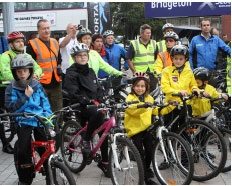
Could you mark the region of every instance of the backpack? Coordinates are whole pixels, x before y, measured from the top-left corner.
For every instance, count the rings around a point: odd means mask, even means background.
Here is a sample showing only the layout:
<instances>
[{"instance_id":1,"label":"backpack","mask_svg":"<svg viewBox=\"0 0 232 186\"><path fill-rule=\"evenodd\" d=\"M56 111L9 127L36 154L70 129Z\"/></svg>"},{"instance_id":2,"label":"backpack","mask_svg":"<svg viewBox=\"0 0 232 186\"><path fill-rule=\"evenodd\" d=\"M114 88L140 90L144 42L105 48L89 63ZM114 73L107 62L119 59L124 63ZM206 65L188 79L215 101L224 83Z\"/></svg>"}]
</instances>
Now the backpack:
<instances>
[{"instance_id":1,"label":"backpack","mask_svg":"<svg viewBox=\"0 0 232 186\"><path fill-rule=\"evenodd\" d=\"M7 40L5 36L0 36L0 54L4 53L4 52L9 50L9 48Z\"/></svg>"}]
</instances>

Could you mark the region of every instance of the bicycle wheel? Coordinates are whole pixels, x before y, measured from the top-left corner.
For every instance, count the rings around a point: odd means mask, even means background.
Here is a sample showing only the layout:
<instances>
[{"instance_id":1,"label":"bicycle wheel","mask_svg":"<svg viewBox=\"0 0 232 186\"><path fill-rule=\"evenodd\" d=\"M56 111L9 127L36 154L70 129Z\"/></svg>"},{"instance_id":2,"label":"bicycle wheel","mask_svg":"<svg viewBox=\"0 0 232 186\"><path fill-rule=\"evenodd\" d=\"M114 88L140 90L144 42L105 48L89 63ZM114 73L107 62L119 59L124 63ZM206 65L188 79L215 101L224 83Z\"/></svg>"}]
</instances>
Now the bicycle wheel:
<instances>
[{"instance_id":1,"label":"bicycle wheel","mask_svg":"<svg viewBox=\"0 0 232 186\"><path fill-rule=\"evenodd\" d=\"M121 169L115 167L115 159L112 148L110 149L109 156L109 169L111 177L113 184L118 185L140 185L144 183L144 174L142 161L140 157L140 155L137 149L134 145L129 139L121 137L117 137L116 148L116 153L118 157L118 161Z\"/></svg>"},{"instance_id":2,"label":"bicycle wheel","mask_svg":"<svg viewBox=\"0 0 232 186\"><path fill-rule=\"evenodd\" d=\"M4 120L0 121L4 124L5 136L7 141L10 142L12 141L16 133L16 126L14 121L12 119L14 118L9 117L5 117Z\"/></svg>"},{"instance_id":3,"label":"bicycle wheel","mask_svg":"<svg viewBox=\"0 0 232 186\"><path fill-rule=\"evenodd\" d=\"M160 163L164 161L165 159L164 153L163 153L161 144L159 140L155 140L154 148L154 152L152 160L153 167L158 180L159 180L161 184L165 184L186 185L191 183L193 175L194 167L193 158L189 146L185 140L176 134L171 132L167 132L169 133L163 133L163 136L162 134L164 148L167 155L167 167L164 169L159 168Z\"/></svg>"},{"instance_id":4,"label":"bicycle wheel","mask_svg":"<svg viewBox=\"0 0 232 186\"><path fill-rule=\"evenodd\" d=\"M73 175L70 171L65 165L63 162L57 161L53 161L55 162L51 163L52 173L52 178L55 185L76 185L76 183L74 179Z\"/></svg>"},{"instance_id":5,"label":"bicycle wheel","mask_svg":"<svg viewBox=\"0 0 232 186\"><path fill-rule=\"evenodd\" d=\"M194 171L193 180L200 181L206 181L215 177L221 172L225 165L227 158L227 153L226 144L221 133L217 129L211 125L203 121L199 120L191 120L190 123L190 128L186 129L186 125L182 125L178 133L188 142L191 147L192 152L194 160Z\"/></svg>"},{"instance_id":6,"label":"bicycle wheel","mask_svg":"<svg viewBox=\"0 0 232 186\"><path fill-rule=\"evenodd\" d=\"M65 122L61 135L61 153L65 163L70 170L75 173L82 171L85 167L86 166L86 162L82 153L81 148L82 136L80 135L76 137L74 141L70 144L69 148L68 149L68 144L70 140L72 140L75 136L81 129L82 128L78 122L72 120Z\"/></svg>"},{"instance_id":7,"label":"bicycle wheel","mask_svg":"<svg viewBox=\"0 0 232 186\"><path fill-rule=\"evenodd\" d=\"M231 171L231 131L226 129L222 128L219 127L219 130L222 134L226 143L227 151L227 159L226 164L224 168L222 170L223 174L225 172Z\"/></svg>"}]
</instances>

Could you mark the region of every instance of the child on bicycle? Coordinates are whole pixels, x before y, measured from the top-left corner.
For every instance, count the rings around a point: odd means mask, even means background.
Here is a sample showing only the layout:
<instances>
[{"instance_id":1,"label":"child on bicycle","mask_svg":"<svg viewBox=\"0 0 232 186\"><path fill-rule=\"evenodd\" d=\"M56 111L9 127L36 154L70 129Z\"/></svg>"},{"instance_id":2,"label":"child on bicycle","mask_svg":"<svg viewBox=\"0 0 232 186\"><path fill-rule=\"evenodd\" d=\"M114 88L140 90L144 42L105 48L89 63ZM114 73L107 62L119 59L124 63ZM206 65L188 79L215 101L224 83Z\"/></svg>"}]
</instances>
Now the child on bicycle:
<instances>
[{"instance_id":1,"label":"child on bicycle","mask_svg":"<svg viewBox=\"0 0 232 186\"><path fill-rule=\"evenodd\" d=\"M33 79L33 72L34 62L31 57L25 54L19 54L12 60L11 65L11 69L14 79L11 83L7 88L5 94L5 105L9 112L16 113L20 113L25 112L30 113L34 113L40 116L48 117L52 113L49 102L47 98L46 94L42 86L39 81ZM19 149L14 152L15 164L19 179L19 184L24 185L31 184L33 180L34 176L34 168L32 163L31 144L31 134L33 129L34 135L35 140L40 141L47 141L44 129L45 128L38 126L37 118L33 117L29 118L15 117L18 124L17 128L17 132L18 140L15 144L15 149ZM40 156L45 152L45 148L39 148L38 151ZM44 167L46 172L47 168L47 164L45 161Z\"/></svg>"},{"instance_id":2,"label":"child on bicycle","mask_svg":"<svg viewBox=\"0 0 232 186\"><path fill-rule=\"evenodd\" d=\"M88 63L89 57L88 52L89 54L89 49L87 45L82 43L75 45L71 50L71 55L74 61L75 61L67 71L65 78L65 88L69 95L71 100L75 103L77 102L81 104L80 109L81 113L78 116L80 120L81 125L84 127L87 121L88 123L87 130L83 138L82 148L83 147L82 151L85 155L89 155L91 152L90 140L93 132L104 123L104 115L102 111L99 111L95 108L87 108L86 105L95 104L92 102L97 101L102 102L103 95L103 91L98 83L96 75L91 67L89 69ZM110 177L108 166L108 136L106 138L101 146L102 161L98 163L98 167L103 171L106 177Z\"/></svg>"},{"instance_id":3,"label":"child on bicycle","mask_svg":"<svg viewBox=\"0 0 232 186\"><path fill-rule=\"evenodd\" d=\"M226 100L228 100L228 96L226 94L217 92L216 88L208 84L208 82L210 78L210 72L207 68L201 67L195 68L193 72L198 86L198 88L201 90L199 91L203 91L203 95L206 97L218 98L221 97L225 99ZM210 111L211 107L210 100L208 99L193 98L190 103L192 107L192 115L195 116L199 116L204 114Z\"/></svg>"},{"instance_id":4,"label":"child on bicycle","mask_svg":"<svg viewBox=\"0 0 232 186\"><path fill-rule=\"evenodd\" d=\"M152 141L153 139L150 133L148 133L146 129L151 125L151 121L152 115L158 115L157 109L153 109L141 108L137 109L129 108L125 110L125 115L124 124L128 137L132 139L140 154L144 166L145 184L152 185L157 184L150 178L154 177L154 173L150 167L152 158ZM149 104L154 104L154 99L149 95L150 87L148 77L148 75L142 72L137 72L134 76L132 81L132 85L131 92L126 99L127 102L132 101L139 101L138 105L146 103Z\"/></svg>"},{"instance_id":5,"label":"child on bicycle","mask_svg":"<svg viewBox=\"0 0 232 186\"><path fill-rule=\"evenodd\" d=\"M176 94L180 93L183 97L193 93L200 95L200 92L197 86L197 84L192 71L188 64L186 64L189 58L189 51L187 47L183 45L175 45L171 50L170 55L173 63L174 64L164 69L162 73L163 73L161 80L161 86L163 93L165 93L166 97L165 98L165 104L166 104L170 101L176 101L180 103L181 103L181 98L172 96L172 94ZM169 123L176 116L180 114L181 110L175 106L171 105L167 107L166 108L166 112L164 118L165 123ZM182 118L174 124L171 129L174 133L175 132L179 129L177 128L185 122L181 120L184 117L179 117ZM166 162L162 162L160 166L159 165L159 170L166 169L168 165Z\"/></svg>"}]
</instances>

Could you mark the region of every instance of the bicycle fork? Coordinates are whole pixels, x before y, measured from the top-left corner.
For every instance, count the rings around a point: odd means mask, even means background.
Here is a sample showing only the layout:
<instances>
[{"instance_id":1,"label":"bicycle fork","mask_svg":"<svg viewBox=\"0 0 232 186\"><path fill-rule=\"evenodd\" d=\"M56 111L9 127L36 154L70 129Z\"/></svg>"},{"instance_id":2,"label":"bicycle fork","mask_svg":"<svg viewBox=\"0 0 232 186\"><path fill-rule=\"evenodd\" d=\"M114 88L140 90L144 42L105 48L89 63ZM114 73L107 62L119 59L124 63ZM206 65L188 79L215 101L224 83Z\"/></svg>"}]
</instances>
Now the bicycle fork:
<instances>
[{"instance_id":1,"label":"bicycle fork","mask_svg":"<svg viewBox=\"0 0 232 186\"><path fill-rule=\"evenodd\" d=\"M48 160L48 171L49 175L50 185L54 185L54 180L53 179L54 177L52 169L52 165L54 162L55 161L61 161L62 163L63 160L60 156L56 154L52 154L52 156L51 154Z\"/></svg>"}]
</instances>

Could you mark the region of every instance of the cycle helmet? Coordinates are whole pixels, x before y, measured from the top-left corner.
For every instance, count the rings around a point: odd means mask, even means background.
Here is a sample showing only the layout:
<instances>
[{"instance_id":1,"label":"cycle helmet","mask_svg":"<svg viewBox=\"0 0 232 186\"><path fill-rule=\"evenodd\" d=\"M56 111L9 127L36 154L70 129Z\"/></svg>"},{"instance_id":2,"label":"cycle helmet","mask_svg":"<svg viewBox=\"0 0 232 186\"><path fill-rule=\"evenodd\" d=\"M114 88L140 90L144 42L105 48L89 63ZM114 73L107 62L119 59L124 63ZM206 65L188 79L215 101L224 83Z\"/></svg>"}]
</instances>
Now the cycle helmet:
<instances>
[{"instance_id":1,"label":"cycle helmet","mask_svg":"<svg viewBox=\"0 0 232 186\"><path fill-rule=\"evenodd\" d=\"M187 47L183 45L177 45L173 47L170 52L170 56L172 57L177 54L184 55L188 60L189 56L189 51Z\"/></svg>"},{"instance_id":2,"label":"cycle helmet","mask_svg":"<svg viewBox=\"0 0 232 186\"><path fill-rule=\"evenodd\" d=\"M111 30L106 30L103 34L104 39L105 38L110 35L114 35L114 32Z\"/></svg>"},{"instance_id":3,"label":"cycle helmet","mask_svg":"<svg viewBox=\"0 0 232 186\"><path fill-rule=\"evenodd\" d=\"M11 32L7 37L8 44L9 43L10 43L14 41L15 39L19 39L20 38L24 39L25 42L25 37L24 36L21 32L15 31Z\"/></svg>"},{"instance_id":4,"label":"cycle helmet","mask_svg":"<svg viewBox=\"0 0 232 186\"><path fill-rule=\"evenodd\" d=\"M74 45L70 52L70 55L73 56L74 56L81 52L89 52L89 49L87 45L83 43L79 43L79 44Z\"/></svg>"},{"instance_id":5,"label":"cycle helmet","mask_svg":"<svg viewBox=\"0 0 232 186\"><path fill-rule=\"evenodd\" d=\"M167 38L171 38L175 40L176 41L180 40L179 39L179 36L174 32L167 32L164 36L165 41Z\"/></svg>"},{"instance_id":6,"label":"cycle helmet","mask_svg":"<svg viewBox=\"0 0 232 186\"><path fill-rule=\"evenodd\" d=\"M25 88L30 84L33 78L34 68L34 60L29 56L25 54L18 54L11 62L11 68L12 74L17 83L20 87ZM28 76L27 80L20 80L16 74L16 69L20 69L21 68L25 68L29 69L30 73L29 78Z\"/></svg>"},{"instance_id":7,"label":"cycle helmet","mask_svg":"<svg viewBox=\"0 0 232 186\"><path fill-rule=\"evenodd\" d=\"M162 30L164 33L166 29L169 28L173 28L174 30L174 25L170 23L166 23L162 28Z\"/></svg>"},{"instance_id":8,"label":"cycle helmet","mask_svg":"<svg viewBox=\"0 0 232 186\"><path fill-rule=\"evenodd\" d=\"M132 84L133 84L138 80L145 80L148 84L149 82L149 77L146 73L142 72L136 72L133 76L132 80Z\"/></svg>"},{"instance_id":9,"label":"cycle helmet","mask_svg":"<svg viewBox=\"0 0 232 186\"><path fill-rule=\"evenodd\" d=\"M77 40L80 40L82 36L87 35L93 36L92 35L92 34L90 30L86 28L81 28L83 29L80 29L77 35Z\"/></svg>"},{"instance_id":10,"label":"cycle helmet","mask_svg":"<svg viewBox=\"0 0 232 186\"><path fill-rule=\"evenodd\" d=\"M209 70L207 68L203 67L199 67L193 70L193 72L196 80L197 79L204 81L202 82L209 80L211 76L211 74Z\"/></svg>"}]
</instances>

